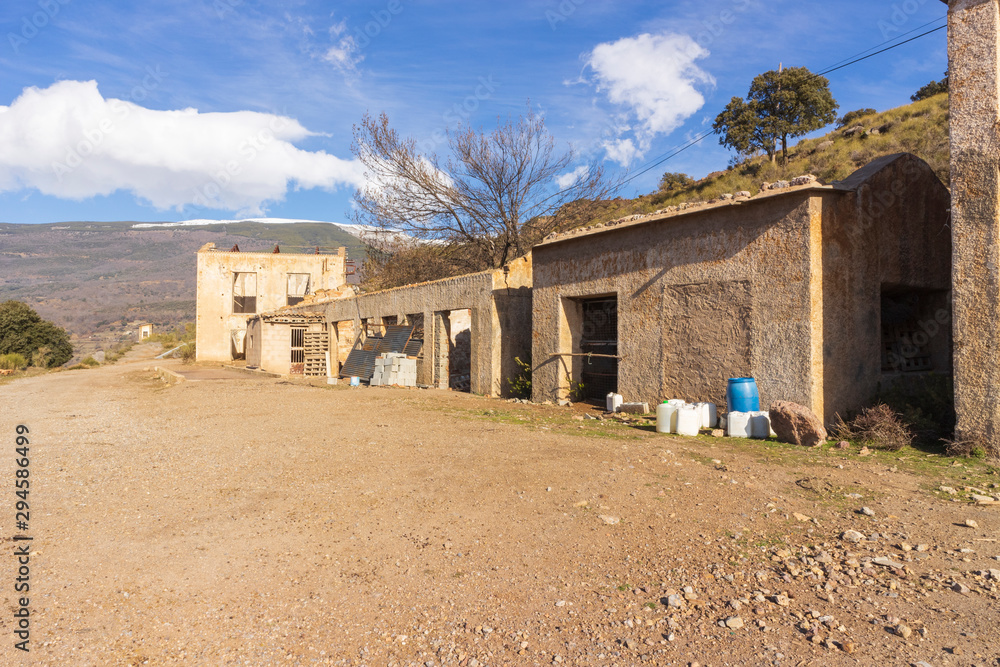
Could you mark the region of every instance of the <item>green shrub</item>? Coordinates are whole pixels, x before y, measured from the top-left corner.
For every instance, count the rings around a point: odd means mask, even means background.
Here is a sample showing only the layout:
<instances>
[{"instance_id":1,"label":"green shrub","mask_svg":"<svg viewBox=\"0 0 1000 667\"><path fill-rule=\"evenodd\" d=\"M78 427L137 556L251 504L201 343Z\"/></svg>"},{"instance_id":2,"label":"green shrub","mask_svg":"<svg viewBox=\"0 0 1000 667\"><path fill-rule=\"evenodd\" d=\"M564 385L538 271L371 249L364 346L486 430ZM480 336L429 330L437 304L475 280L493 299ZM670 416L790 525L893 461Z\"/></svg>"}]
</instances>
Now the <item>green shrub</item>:
<instances>
[{"instance_id":1,"label":"green shrub","mask_svg":"<svg viewBox=\"0 0 1000 667\"><path fill-rule=\"evenodd\" d=\"M878 110L871 108L866 108L853 111L847 113L836 121L836 127L839 128L844 127L864 117L876 114Z\"/></svg>"},{"instance_id":2,"label":"green shrub","mask_svg":"<svg viewBox=\"0 0 1000 667\"><path fill-rule=\"evenodd\" d=\"M52 350L47 346L42 346L35 351L32 355L32 365L39 368L47 368Z\"/></svg>"},{"instance_id":3,"label":"green shrub","mask_svg":"<svg viewBox=\"0 0 1000 667\"><path fill-rule=\"evenodd\" d=\"M193 342L189 342L181 348L178 352L183 363L193 363L196 358L196 344Z\"/></svg>"},{"instance_id":4,"label":"green shrub","mask_svg":"<svg viewBox=\"0 0 1000 667\"><path fill-rule=\"evenodd\" d=\"M26 358L21 353L7 353L5 354L0 354L0 369L7 370L22 370L27 367L28 363Z\"/></svg>"},{"instance_id":5,"label":"green shrub","mask_svg":"<svg viewBox=\"0 0 1000 667\"><path fill-rule=\"evenodd\" d=\"M73 354L73 349L66 331L43 319L28 305L14 300L9 300L0 304L0 354L13 353L19 354L26 360L32 358L36 350L42 347L48 347L50 351L47 363L49 367L59 366L69 361Z\"/></svg>"},{"instance_id":6,"label":"green shrub","mask_svg":"<svg viewBox=\"0 0 1000 667\"><path fill-rule=\"evenodd\" d=\"M507 379L511 395L516 398L530 399L532 394L531 389L531 378L532 374L531 359L529 355L527 362L523 361L518 357L515 357L515 362L520 369L517 375Z\"/></svg>"},{"instance_id":7,"label":"green shrub","mask_svg":"<svg viewBox=\"0 0 1000 667\"><path fill-rule=\"evenodd\" d=\"M89 355L80 361L80 365L87 367L92 367L99 366L100 362L96 360L93 356Z\"/></svg>"},{"instance_id":8,"label":"green shrub","mask_svg":"<svg viewBox=\"0 0 1000 667\"><path fill-rule=\"evenodd\" d=\"M129 351L134 347L136 341L130 340L120 342L109 350L105 351L105 363L114 363L116 362Z\"/></svg>"}]
</instances>

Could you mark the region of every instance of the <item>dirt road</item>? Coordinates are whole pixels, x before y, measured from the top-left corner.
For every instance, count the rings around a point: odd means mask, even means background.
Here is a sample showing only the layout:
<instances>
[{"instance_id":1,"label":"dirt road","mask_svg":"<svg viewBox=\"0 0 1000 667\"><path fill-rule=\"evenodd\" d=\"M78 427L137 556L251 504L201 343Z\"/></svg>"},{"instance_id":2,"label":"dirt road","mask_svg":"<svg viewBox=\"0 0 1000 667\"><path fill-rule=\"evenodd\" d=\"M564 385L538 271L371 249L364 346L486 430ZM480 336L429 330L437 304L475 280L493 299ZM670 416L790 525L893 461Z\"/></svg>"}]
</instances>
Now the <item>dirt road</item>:
<instances>
[{"instance_id":1,"label":"dirt road","mask_svg":"<svg viewBox=\"0 0 1000 667\"><path fill-rule=\"evenodd\" d=\"M997 470L978 462L957 462L916 452L858 457L857 452L811 451L770 443L656 435L649 426L581 418L587 409L522 405L450 392L313 386L266 378L206 379L166 385L151 369L150 350L140 348L131 359L109 367L22 379L0 386L0 430L7 442L0 464L5 552L24 547L13 535L30 535L29 655L16 649L16 558L0 560L3 603L0 665L692 665L1000 665L1000 506L974 506L965 487L997 494ZM16 425L30 428L30 522L27 530L15 530ZM846 529L860 532L860 542L843 538Z\"/></svg>"}]
</instances>

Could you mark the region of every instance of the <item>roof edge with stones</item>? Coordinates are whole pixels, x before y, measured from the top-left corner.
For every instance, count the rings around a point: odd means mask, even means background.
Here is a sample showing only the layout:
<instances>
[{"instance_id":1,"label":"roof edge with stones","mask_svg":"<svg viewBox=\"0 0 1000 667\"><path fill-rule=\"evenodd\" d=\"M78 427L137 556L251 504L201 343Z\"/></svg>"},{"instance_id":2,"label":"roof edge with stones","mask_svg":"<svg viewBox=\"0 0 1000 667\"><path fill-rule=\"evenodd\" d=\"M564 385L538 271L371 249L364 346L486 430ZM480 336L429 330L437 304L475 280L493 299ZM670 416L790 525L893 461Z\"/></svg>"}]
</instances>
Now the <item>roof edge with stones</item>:
<instances>
[{"instance_id":1,"label":"roof edge with stones","mask_svg":"<svg viewBox=\"0 0 1000 667\"><path fill-rule=\"evenodd\" d=\"M813 175L804 175L788 181L780 181L762 184L761 192L753 196L747 191L741 191L734 194L723 194L718 199L707 202L690 202L664 208L648 214L639 214L627 216L603 223L598 223L560 233L550 234L535 247L549 245L580 237L603 233L622 227L631 227L707 211L720 210L729 207L740 206L777 197L812 191L825 192L847 192L855 189L836 182L824 186Z\"/></svg>"}]
</instances>

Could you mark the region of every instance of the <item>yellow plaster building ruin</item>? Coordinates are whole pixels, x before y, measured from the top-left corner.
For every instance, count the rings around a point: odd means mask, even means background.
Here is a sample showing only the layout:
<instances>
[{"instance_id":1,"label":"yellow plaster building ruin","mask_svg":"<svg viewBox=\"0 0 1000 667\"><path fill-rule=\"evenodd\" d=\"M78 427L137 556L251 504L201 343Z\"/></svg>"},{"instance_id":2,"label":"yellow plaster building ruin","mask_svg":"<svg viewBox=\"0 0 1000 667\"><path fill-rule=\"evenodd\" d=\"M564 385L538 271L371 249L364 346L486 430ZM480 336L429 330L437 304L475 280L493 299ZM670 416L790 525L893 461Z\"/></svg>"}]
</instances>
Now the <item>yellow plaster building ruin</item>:
<instances>
[{"instance_id":1,"label":"yellow plaster building ruin","mask_svg":"<svg viewBox=\"0 0 1000 667\"><path fill-rule=\"evenodd\" d=\"M244 357L247 320L255 315L299 303L308 295L320 290L336 290L345 284L346 248L340 247L336 254L309 254L256 252L222 251L216 248L214 243L208 243L197 252L197 361L227 362Z\"/></svg>"}]
</instances>

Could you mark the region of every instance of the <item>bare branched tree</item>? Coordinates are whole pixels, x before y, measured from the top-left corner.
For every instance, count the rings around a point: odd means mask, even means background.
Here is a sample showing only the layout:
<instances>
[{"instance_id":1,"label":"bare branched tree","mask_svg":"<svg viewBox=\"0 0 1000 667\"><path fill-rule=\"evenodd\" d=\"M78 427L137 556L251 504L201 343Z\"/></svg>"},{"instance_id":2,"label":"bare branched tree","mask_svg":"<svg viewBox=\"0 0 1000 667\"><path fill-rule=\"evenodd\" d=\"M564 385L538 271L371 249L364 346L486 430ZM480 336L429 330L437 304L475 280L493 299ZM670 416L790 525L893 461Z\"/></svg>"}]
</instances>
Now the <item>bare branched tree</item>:
<instances>
[{"instance_id":1,"label":"bare branched tree","mask_svg":"<svg viewBox=\"0 0 1000 667\"><path fill-rule=\"evenodd\" d=\"M488 134L465 125L448 131L449 158L443 164L435 153L423 154L413 138L402 138L391 126L385 112L376 118L366 114L354 130L353 152L365 167L368 185L356 193L355 222L375 228L365 241L383 255L399 244L399 233L433 244L454 266L470 271L496 268L527 253L533 245L563 224L562 207L569 202L607 198L614 190L600 166L590 165L567 171L576 160L575 151L557 152L554 138L546 130L543 118L529 108L519 119L498 120L498 127Z\"/></svg>"}]
</instances>

